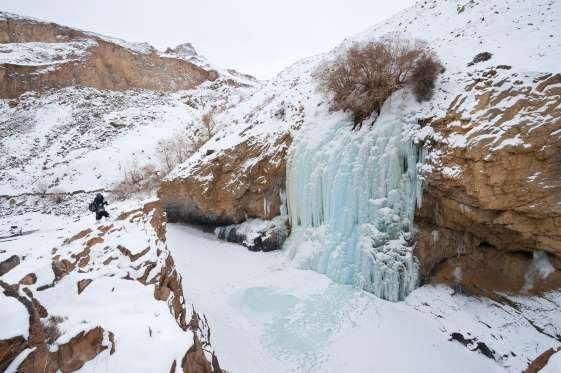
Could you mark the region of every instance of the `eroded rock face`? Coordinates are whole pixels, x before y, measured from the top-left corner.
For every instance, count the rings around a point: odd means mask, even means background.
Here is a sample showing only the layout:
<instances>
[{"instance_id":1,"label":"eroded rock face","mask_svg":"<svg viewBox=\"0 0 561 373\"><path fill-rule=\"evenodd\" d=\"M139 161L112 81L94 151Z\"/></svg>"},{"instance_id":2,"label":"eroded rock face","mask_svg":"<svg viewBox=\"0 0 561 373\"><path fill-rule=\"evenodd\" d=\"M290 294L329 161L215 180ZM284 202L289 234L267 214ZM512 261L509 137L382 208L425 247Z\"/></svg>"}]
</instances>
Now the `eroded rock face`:
<instances>
[{"instance_id":1,"label":"eroded rock face","mask_svg":"<svg viewBox=\"0 0 561 373\"><path fill-rule=\"evenodd\" d=\"M542 282L536 282L534 288L525 288L524 276L531 270L534 252L546 251L551 263L560 269L561 248L561 74L518 75L503 69L485 70L466 82L465 93L455 98L444 118L434 119L431 124L437 135L429 145L432 171L428 176L422 207L416 212L416 222L421 227L416 253L421 262L424 278L449 283L457 281L467 286L475 286L490 290L520 291L525 290L538 292L561 286L561 277L558 271Z\"/></svg>"},{"instance_id":2,"label":"eroded rock face","mask_svg":"<svg viewBox=\"0 0 561 373\"><path fill-rule=\"evenodd\" d=\"M11 63L0 63L0 98L14 98L27 91L42 91L52 88L60 88L68 86L86 86L110 90L144 89L164 91L173 91L193 88L205 81L218 79L218 71L204 69L184 59L164 57L148 45L127 45L95 35L55 24L26 19L3 13L0 19L0 43L27 43L31 42L48 43L42 46L15 44L4 44L8 51L13 50L26 49L28 54L53 53L52 61L43 60L37 63L31 63L24 61L15 61ZM70 52L56 51L57 46Z\"/></svg>"},{"instance_id":3,"label":"eroded rock face","mask_svg":"<svg viewBox=\"0 0 561 373\"><path fill-rule=\"evenodd\" d=\"M100 353L110 347L114 352L114 343L112 340L110 345L105 345L104 342L106 332L99 326L86 332L81 332L74 337L67 343L60 345L57 351L53 352L49 351L46 345L41 345L35 350L28 355L18 367L18 372L25 372L34 373L40 371L54 373L59 371L66 372L78 371L85 363L93 359ZM107 334L108 341L113 339L112 334Z\"/></svg>"},{"instance_id":4,"label":"eroded rock face","mask_svg":"<svg viewBox=\"0 0 561 373\"><path fill-rule=\"evenodd\" d=\"M249 218L271 219L280 214L281 198L281 191L284 190L286 169L286 153L291 141L291 136L287 133L276 139L273 145L251 137L231 148L210 153L201 160L195 159L184 166L162 183L158 193L170 221L182 221L218 225L238 224Z\"/></svg>"}]
</instances>

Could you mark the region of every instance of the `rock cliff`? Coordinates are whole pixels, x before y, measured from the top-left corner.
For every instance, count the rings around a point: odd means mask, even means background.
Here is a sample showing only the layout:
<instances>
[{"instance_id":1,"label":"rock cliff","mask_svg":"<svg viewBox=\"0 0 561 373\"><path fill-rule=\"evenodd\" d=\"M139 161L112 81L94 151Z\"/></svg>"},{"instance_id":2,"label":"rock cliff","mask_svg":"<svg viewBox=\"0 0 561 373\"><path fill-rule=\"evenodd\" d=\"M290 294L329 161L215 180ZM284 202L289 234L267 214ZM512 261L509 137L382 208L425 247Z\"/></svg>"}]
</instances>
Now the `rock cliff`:
<instances>
[{"instance_id":1,"label":"rock cliff","mask_svg":"<svg viewBox=\"0 0 561 373\"><path fill-rule=\"evenodd\" d=\"M220 77L216 70L206 69L182 58L171 55L163 55L147 44L134 44L54 24L17 16L7 13L0 13L0 98L15 98L27 91L41 92L53 88L60 88L70 86L86 86L106 90L117 90L142 89L165 91L173 91L191 89L206 81L213 81Z\"/></svg>"},{"instance_id":2,"label":"rock cliff","mask_svg":"<svg viewBox=\"0 0 561 373\"><path fill-rule=\"evenodd\" d=\"M518 292L524 290L539 292L561 286L561 165L561 75L549 73L523 75L510 72L507 65L481 71L465 83L465 92L454 98L444 118L434 118L430 124L435 131L437 140L426 145L431 149L430 164L435 167L428 177L421 208L417 211L416 220L421 229L416 252L421 261L423 273L433 281L451 283L458 282L466 286L494 290ZM548 257L557 270L548 266Z\"/></svg>"}]
</instances>

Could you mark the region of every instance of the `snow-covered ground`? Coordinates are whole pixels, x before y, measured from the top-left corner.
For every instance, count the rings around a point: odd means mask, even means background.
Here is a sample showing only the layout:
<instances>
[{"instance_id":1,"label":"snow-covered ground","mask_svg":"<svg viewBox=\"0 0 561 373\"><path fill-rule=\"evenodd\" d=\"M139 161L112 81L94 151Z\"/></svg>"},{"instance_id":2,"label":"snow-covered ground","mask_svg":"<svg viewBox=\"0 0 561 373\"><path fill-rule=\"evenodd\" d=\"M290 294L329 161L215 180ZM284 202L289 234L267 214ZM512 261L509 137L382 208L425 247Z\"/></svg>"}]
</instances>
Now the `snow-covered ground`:
<instances>
[{"instance_id":1,"label":"snow-covered ground","mask_svg":"<svg viewBox=\"0 0 561 373\"><path fill-rule=\"evenodd\" d=\"M403 302L395 303L382 300L367 292L335 282L317 272L295 268L284 252L254 253L239 245L219 241L211 234L181 224L168 224L168 245L178 268L183 274L186 300L204 310L213 332L213 345L221 358L221 364L232 372L413 372L518 372L524 369L529 361L559 341L538 332L526 318L553 324L553 334L560 332L561 320L554 307L531 307L524 312L517 312L514 308L488 300L456 295L447 287L423 287L416 290ZM479 340L494 351L497 362L474 350ZM452 333L459 333L467 339L473 339L468 348L456 341L450 341ZM550 294L552 301L561 302L561 293ZM532 299L519 299L525 304Z\"/></svg>"}]
</instances>

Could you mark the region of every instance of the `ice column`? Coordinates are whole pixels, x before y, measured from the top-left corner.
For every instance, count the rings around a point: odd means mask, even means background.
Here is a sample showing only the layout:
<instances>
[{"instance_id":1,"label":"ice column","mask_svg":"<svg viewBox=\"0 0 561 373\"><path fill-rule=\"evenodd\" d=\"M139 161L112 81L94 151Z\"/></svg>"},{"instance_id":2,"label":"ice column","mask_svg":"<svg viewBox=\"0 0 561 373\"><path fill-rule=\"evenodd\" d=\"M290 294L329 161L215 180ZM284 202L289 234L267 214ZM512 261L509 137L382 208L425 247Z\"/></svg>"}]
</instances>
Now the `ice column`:
<instances>
[{"instance_id":1,"label":"ice column","mask_svg":"<svg viewBox=\"0 0 561 373\"><path fill-rule=\"evenodd\" d=\"M421 202L422 181L417 172L419 159L424 157L414 144L403 136L403 131L411 115L403 115L403 107L398 107L380 117L372 127L365 125L359 130L351 131L352 125L346 121L311 124L302 129L294 140L288 159L287 170L287 201L289 218L292 226L292 235L284 245L290 255L301 265L325 274L335 281L360 287L382 298L394 301L401 300L418 285L418 263L412 254L412 247L408 242L411 238L413 217L416 204Z\"/></svg>"}]
</instances>

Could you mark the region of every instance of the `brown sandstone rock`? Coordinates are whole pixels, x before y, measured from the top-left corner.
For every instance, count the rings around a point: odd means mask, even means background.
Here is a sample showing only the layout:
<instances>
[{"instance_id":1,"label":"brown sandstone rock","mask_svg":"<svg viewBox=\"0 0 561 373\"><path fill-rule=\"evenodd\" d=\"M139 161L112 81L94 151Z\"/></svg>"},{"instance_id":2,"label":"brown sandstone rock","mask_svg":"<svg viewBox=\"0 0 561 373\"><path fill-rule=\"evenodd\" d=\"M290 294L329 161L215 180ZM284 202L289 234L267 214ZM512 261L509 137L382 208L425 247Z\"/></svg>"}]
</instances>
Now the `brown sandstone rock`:
<instances>
[{"instance_id":1,"label":"brown sandstone rock","mask_svg":"<svg viewBox=\"0 0 561 373\"><path fill-rule=\"evenodd\" d=\"M184 373L213 373L212 367L206 358L200 341L195 333L193 336L193 344L188 350L184 356L181 365Z\"/></svg>"},{"instance_id":2,"label":"brown sandstone rock","mask_svg":"<svg viewBox=\"0 0 561 373\"><path fill-rule=\"evenodd\" d=\"M103 344L104 331L101 327L97 327L87 332L81 332L75 336L68 342L60 346L56 352L50 352L44 344L40 346L25 358L18 368L18 372L27 373L34 373L38 371L37 367L41 367L41 372L53 373L59 371L66 372L70 372L78 370L88 361L93 359L100 353L110 347ZM109 338L112 344L111 348L114 352L114 342ZM113 334L108 332L110 336Z\"/></svg>"},{"instance_id":3,"label":"brown sandstone rock","mask_svg":"<svg viewBox=\"0 0 561 373\"><path fill-rule=\"evenodd\" d=\"M156 201L145 204L143 208L144 215L152 212L150 223L156 232L157 236L160 241L165 242L166 240L166 214L162 206L160 201Z\"/></svg>"},{"instance_id":4,"label":"brown sandstone rock","mask_svg":"<svg viewBox=\"0 0 561 373\"><path fill-rule=\"evenodd\" d=\"M450 106L446 117L432 121L433 130L443 138L428 145L431 151L439 156L432 160L433 172L429 174L421 208L417 210L415 219L421 229L416 250L425 280L450 282L455 260L461 264L464 282L491 290L506 290L517 291L521 289L531 254L535 251L545 251L549 253L555 266L560 269L561 247L561 101L561 74L541 74L524 84L515 83L517 74L507 76L483 73L466 86L466 93L457 97ZM561 278L558 271L549 280L536 284L538 291L561 287ZM458 146L456 139L461 139L465 146Z\"/></svg>"},{"instance_id":5,"label":"brown sandstone rock","mask_svg":"<svg viewBox=\"0 0 561 373\"><path fill-rule=\"evenodd\" d=\"M286 153L291 142L290 134L286 134L276 140L272 147L269 143L250 138L229 149L211 154L199 162L194 162L185 166L187 169L185 174L163 182L158 193L170 221L183 221L207 224L227 225L240 223L251 217L269 219L280 214L280 191L284 189L286 169Z\"/></svg>"},{"instance_id":6,"label":"brown sandstone rock","mask_svg":"<svg viewBox=\"0 0 561 373\"><path fill-rule=\"evenodd\" d=\"M34 274L36 273L30 273L25 276L19 281L19 284L24 285L32 285L36 283L37 281L37 276Z\"/></svg>"},{"instance_id":7,"label":"brown sandstone rock","mask_svg":"<svg viewBox=\"0 0 561 373\"><path fill-rule=\"evenodd\" d=\"M64 245L69 244L79 239L83 238L92 232L93 231L89 228L84 230L83 230L80 232L69 238L64 240L63 243Z\"/></svg>"},{"instance_id":8,"label":"brown sandstone rock","mask_svg":"<svg viewBox=\"0 0 561 373\"><path fill-rule=\"evenodd\" d=\"M89 40L95 42L88 47L85 55L58 63L47 70L44 65L36 66L27 66L11 64L0 64L0 98L15 98L24 92L32 90L40 92L52 88L59 88L76 85L111 90L146 89L164 91L174 91L193 88L205 81L218 79L218 73L213 70L208 71L186 60L160 56L155 49L147 49L141 52L129 49L94 35L55 24L20 18L10 18L0 21L0 43L38 42L57 43Z\"/></svg>"},{"instance_id":9,"label":"brown sandstone rock","mask_svg":"<svg viewBox=\"0 0 561 373\"><path fill-rule=\"evenodd\" d=\"M23 336L18 336L4 340L0 340L0 371L4 371L11 363L27 346L27 342Z\"/></svg>"},{"instance_id":10,"label":"brown sandstone rock","mask_svg":"<svg viewBox=\"0 0 561 373\"><path fill-rule=\"evenodd\" d=\"M91 279L81 279L77 284L77 288L78 294L81 294L85 289L93 280Z\"/></svg>"},{"instance_id":11,"label":"brown sandstone rock","mask_svg":"<svg viewBox=\"0 0 561 373\"><path fill-rule=\"evenodd\" d=\"M555 348L553 347L539 355L536 359L531 362L524 372L525 373L537 373L546 366L549 360L553 355L559 351L561 351L561 348Z\"/></svg>"},{"instance_id":12,"label":"brown sandstone rock","mask_svg":"<svg viewBox=\"0 0 561 373\"><path fill-rule=\"evenodd\" d=\"M7 273L15 267L20 264L20 260L19 256L15 255L12 255L12 256L8 258L1 262L0 263L0 276L2 276Z\"/></svg>"}]
</instances>

